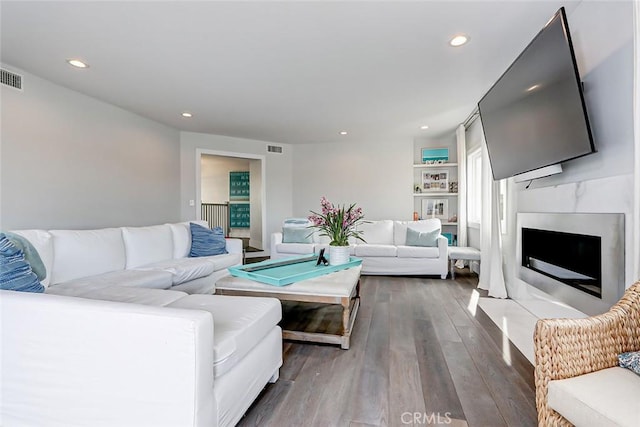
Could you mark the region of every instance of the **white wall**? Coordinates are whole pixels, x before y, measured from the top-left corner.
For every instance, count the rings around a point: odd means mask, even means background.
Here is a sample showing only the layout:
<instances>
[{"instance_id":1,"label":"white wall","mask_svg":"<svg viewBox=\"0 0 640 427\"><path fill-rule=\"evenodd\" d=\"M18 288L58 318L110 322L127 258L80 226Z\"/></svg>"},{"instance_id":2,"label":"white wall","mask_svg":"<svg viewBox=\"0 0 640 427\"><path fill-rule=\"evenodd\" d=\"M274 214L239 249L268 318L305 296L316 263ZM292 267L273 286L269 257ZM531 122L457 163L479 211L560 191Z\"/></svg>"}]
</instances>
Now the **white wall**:
<instances>
[{"instance_id":1,"label":"white wall","mask_svg":"<svg viewBox=\"0 0 640 427\"><path fill-rule=\"evenodd\" d=\"M263 208L265 213L265 228L264 239L268 239L272 232L280 230L283 219L292 216L292 146L285 144L277 144L283 147L283 154L267 153L268 142L223 136L188 132L180 132L180 160L181 170L180 181L181 185L180 206L181 219L185 221L196 219L198 215L196 206L189 206L189 200L197 200L196 193L196 165L199 160L195 151L199 149L221 152L257 155L265 156L264 169L265 176L264 187L266 204ZM268 244L263 245L267 248Z\"/></svg>"},{"instance_id":2,"label":"white wall","mask_svg":"<svg viewBox=\"0 0 640 427\"><path fill-rule=\"evenodd\" d=\"M262 165L260 160L251 160L249 165L250 169L250 225L250 236L249 245L258 249L265 249L263 237L269 238L269 236L263 236L262 221L263 210L262 207Z\"/></svg>"},{"instance_id":3,"label":"white wall","mask_svg":"<svg viewBox=\"0 0 640 427\"><path fill-rule=\"evenodd\" d=\"M208 155L201 155L201 201L204 203L224 203L229 201L230 179L229 172L234 171L249 171L249 160L240 158L229 157ZM253 180L250 184L253 185Z\"/></svg>"},{"instance_id":4,"label":"white wall","mask_svg":"<svg viewBox=\"0 0 640 427\"><path fill-rule=\"evenodd\" d=\"M5 64L2 66L24 75L24 92L2 86L1 173L0 180L1 200L0 224L3 229L38 228L93 228L129 225L148 225L179 220L179 133L174 130L116 107L62 87Z\"/></svg>"},{"instance_id":5,"label":"white wall","mask_svg":"<svg viewBox=\"0 0 640 427\"><path fill-rule=\"evenodd\" d=\"M633 38L632 2L583 2L568 18L581 75L584 82L585 95L596 146L598 153L564 163L562 174L534 181L529 189L525 188L526 184L509 183L509 212L508 219L509 235L505 242L504 252L510 296L525 297L531 289L516 277L515 254L516 212L546 212L625 213L625 263L626 287L639 278L632 277L633 253L632 241L639 236L632 236L633 224L632 209L634 198L640 196L633 191L633 162L634 148L632 106L633 82Z\"/></svg>"},{"instance_id":6,"label":"white wall","mask_svg":"<svg viewBox=\"0 0 640 427\"><path fill-rule=\"evenodd\" d=\"M404 220L412 220L413 208L413 198L412 194L413 176L412 160L413 156L413 140L408 139L400 141L389 141L358 143L339 143L295 145L293 160L293 214L297 217L307 217L310 210L318 211L320 207L320 197L325 196L334 204L347 204L355 203L362 208L366 219L371 220L387 219Z\"/></svg>"}]
</instances>

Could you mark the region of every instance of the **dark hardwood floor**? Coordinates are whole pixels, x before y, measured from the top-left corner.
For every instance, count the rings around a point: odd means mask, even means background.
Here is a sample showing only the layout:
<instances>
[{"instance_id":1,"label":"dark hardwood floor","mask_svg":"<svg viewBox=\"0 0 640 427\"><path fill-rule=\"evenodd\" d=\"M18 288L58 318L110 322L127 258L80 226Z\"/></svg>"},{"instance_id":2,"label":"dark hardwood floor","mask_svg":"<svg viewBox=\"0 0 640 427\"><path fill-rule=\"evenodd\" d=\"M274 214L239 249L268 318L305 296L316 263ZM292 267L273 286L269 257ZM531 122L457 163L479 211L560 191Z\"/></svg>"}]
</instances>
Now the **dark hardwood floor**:
<instances>
[{"instance_id":1,"label":"dark hardwood floor","mask_svg":"<svg viewBox=\"0 0 640 427\"><path fill-rule=\"evenodd\" d=\"M533 367L514 345L503 339L502 332L478 306L474 316L467 308L477 282L476 275L457 274L456 280L376 276L363 276L361 284L361 305L354 329L349 350L342 350L337 346L284 342L284 362L277 383L268 385L240 422L239 426L386 426L423 425L476 426L536 426ZM503 358L503 345L509 346L510 358Z\"/></svg>"}]
</instances>

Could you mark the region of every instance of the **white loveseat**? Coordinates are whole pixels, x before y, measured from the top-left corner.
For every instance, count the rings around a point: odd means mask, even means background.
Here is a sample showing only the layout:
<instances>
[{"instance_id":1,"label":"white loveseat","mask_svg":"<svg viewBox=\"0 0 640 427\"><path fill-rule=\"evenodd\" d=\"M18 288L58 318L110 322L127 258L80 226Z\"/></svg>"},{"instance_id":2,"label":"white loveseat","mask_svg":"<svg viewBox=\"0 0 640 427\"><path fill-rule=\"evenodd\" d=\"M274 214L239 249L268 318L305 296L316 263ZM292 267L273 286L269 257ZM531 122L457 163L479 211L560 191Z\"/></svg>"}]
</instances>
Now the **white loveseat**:
<instances>
[{"instance_id":1,"label":"white loveseat","mask_svg":"<svg viewBox=\"0 0 640 427\"><path fill-rule=\"evenodd\" d=\"M221 265L237 258L237 252L200 261L214 263L213 271L205 275L211 268L188 264L189 259L167 256L167 229L183 237L182 225L79 231L21 231L40 253L48 272L46 293L0 291L0 320L2 324L0 374L0 425L13 426L234 426L267 383L276 381L282 361L281 305L278 299L195 294L174 290L183 285L188 290L211 289L217 277L228 272ZM174 240L173 250L187 251L185 240ZM175 282L177 277L193 279L164 290ZM170 267L170 259L177 261Z\"/></svg>"},{"instance_id":2,"label":"white loveseat","mask_svg":"<svg viewBox=\"0 0 640 427\"><path fill-rule=\"evenodd\" d=\"M351 255L362 259L362 274L375 275L438 275L443 279L447 277L448 269L448 239L441 235L437 238L437 247L406 246L407 227L418 231L425 232L441 229L441 223L439 219L429 219L417 221L398 221L388 220L372 221L361 224L358 228L366 242L352 242L350 246ZM323 248L328 248L328 239L317 232L310 229L312 243L283 243L283 232L272 232L270 246L271 258L282 258L306 254L318 253Z\"/></svg>"},{"instance_id":3,"label":"white loveseat","mask_svg":"<svg viewBox=\"0 0 640 427\"><path fill-rule=\"evenodd\" d=\"M38 252L47 270L47 276L42 283L47 289L47 293L80 296L89 291L114 285L148 288L177 290L189 293L214 293L216 279L228 274L227 267L242 264L242 242L238 239L227 239L226 254L206 257L190 258L191 236L188 222L142 227L126 227L91 230L18 230L13 232L29 240ZM207 227L207 223L203 221L193 222Z\"/></svg>"}]
</instances>

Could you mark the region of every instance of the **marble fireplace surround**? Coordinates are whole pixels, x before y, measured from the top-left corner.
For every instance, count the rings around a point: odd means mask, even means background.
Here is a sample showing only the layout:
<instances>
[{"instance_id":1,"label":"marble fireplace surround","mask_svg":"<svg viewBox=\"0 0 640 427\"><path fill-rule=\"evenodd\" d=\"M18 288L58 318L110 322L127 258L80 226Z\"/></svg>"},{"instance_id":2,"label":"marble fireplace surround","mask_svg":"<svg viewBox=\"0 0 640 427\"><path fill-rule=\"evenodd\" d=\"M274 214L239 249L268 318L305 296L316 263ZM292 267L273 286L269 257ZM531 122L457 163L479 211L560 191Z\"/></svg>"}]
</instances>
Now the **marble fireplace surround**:
<instances>
[{"instance_id":1,"label":"marble fireplace surround","mask_svg":"<svg viewBox=\"0 0 640 427\"><path fill-rule=\"evenodd\" d=\"M599 314L605 312L620 299L624 291L624 264L625 260L624 227L624 213L517 213L516 270L520 279L561 301L589 315ZM602 263L602 298L595 297L549 277L522 266L522 259L521 240L523 227L544 230L588 235L601 237Z\"/></svg>"}]
</instances>

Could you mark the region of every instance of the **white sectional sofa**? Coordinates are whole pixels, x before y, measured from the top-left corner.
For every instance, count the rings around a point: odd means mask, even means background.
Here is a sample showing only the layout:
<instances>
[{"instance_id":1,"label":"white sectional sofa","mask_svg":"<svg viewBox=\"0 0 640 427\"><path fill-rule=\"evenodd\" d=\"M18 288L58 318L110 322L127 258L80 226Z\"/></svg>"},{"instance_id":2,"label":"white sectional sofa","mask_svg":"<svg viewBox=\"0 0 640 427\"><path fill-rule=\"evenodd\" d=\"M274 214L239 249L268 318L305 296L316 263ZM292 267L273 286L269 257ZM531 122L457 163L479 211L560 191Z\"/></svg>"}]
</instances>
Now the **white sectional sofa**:
<instances>
[{"instance_id":1,"label":"white sectional sofa","mask_svg":"<svg viewBox=\"0 0 640 427\"><path fill-rule=\"evenodd\" d=\"M217 279L228 274L227 267L242 264L242 242L238 239L227 239L226 254L207 257L189 258L191 235L188 222L143 227L126 227L91 230L21 230L13 231L31 242L40 255L47 270L47 276L43 282L47 292L74 296L87 291L112 285L175 290L191 293L213 293ZM203 221L193 222L207 227L207 223Z\"/></svg>"},{"instance_id":2,"label":"white sectional sofa","mask_svg":"<svg viewBox=\"0 0 640 427\"><path fill-rule=\"evenodd\" d=\"M361 224L358 228L366 242L352 242L350 246L351 255L362 259L362 274L377 275L438 275L443 279L447 277L448 269L448 239L441 235L437 238L437 246L432 247L414 246L406 246L407 234L407 228L424 232L442 229L440 219L429 219L417 221L398 221L388 220L372 221ZM327 248L329 243L326 237L320 236L317 231L310 230L312 242L308 243L289 243L283 242L283 232L276 232L271 235L270 249L272 258L282 258L306 254L318 253L323 248Z\"/></svg>"},{"instance_id":3,"label":"white sectional sofa","mask_svg":"<svg viewBox=\"0 0 640 427\"><path fill-rule=\"evenodd\" d=\"M237 264L241 256L230 239L227 245L230 254L199 260L212 265L205 266L182 256L190 245L184 239L188 224L172 224L163 226L81 231L19 231L33 243L47 267L47 288L45 294L0 290L0 321L2 325L0 373L0 426L234 426L267 383L276 381L282 361L281 305L278 299L196 294L175 290L204 291L213 288L216 278L226 273L226 263Z\"/></svg>"}]
</instances>

